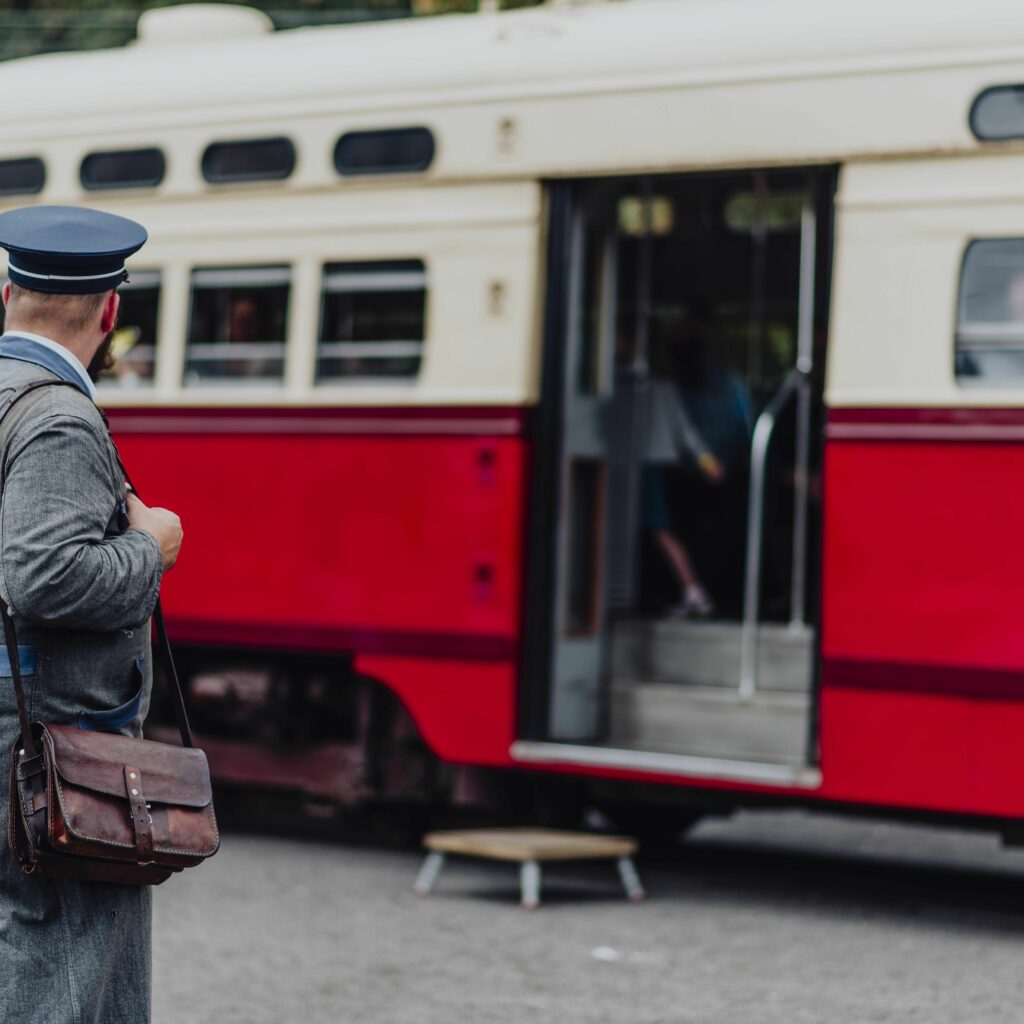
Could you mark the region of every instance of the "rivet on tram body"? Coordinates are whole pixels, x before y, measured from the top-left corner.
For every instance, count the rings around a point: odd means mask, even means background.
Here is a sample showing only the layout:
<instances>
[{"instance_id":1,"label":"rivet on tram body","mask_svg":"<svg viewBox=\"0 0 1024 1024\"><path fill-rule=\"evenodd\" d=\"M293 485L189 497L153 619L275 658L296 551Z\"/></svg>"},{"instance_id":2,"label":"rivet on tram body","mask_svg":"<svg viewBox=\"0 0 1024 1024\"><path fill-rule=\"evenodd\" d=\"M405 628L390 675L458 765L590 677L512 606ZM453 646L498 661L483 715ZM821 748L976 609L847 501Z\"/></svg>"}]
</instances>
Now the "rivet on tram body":
<instances>
[{"instance_id":1,"label":"rivet on tram body","mask_svg":"<svg viewBox=\"0 0 1024 1024\"><path fill-rule=\"evenodd\" d=\"M502 314L504 310L505 300L505 285L503 281L499 280L494 280L489 283L488 290L488 307L490 315L496 316Z\"/></svg>"},{"instance_id":2,"label":"rivet on tram body","mask_svg":"<svg viewBox=\"0 0 1024 1024\"><path fill-rule=\"evenodd\" d=\"M129 774L129 776L131 779L135 779L136 778L136 774L133 772Z\"/></svg>"},{"instance_id":3,"label":"rivet on tram body","mask_svg":"<svg viewBox=\"0 0 1024 1024\"><path fill-rule=\"evenodd\" d=\"M137 796L138 794L138 790L134 788L130 791L133 796Z\"/></svg>"}]
</instances>

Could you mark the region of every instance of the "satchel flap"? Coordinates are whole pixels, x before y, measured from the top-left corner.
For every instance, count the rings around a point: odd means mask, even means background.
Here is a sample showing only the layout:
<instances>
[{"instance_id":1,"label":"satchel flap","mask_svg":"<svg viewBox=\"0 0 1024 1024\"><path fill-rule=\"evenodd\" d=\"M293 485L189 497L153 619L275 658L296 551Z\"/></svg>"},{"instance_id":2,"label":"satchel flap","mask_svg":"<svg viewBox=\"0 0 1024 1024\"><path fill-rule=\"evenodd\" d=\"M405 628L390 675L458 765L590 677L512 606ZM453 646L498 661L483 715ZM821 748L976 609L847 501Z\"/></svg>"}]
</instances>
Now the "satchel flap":
<instances>
[{"instance_id":1,"label":"satchel flap","mask_svg":"<svg viewBox=\"0 0 1024 1024\"><path fill-rule=\"evenodd\" d=\"M42 728L52 748L55 767L62 778L72 785L113 796L126 796L123 769L126 764L136 767L144 776L146 797L150 802L198 808L204 807L212 802L212 789L207 760L202 750L65 726L46 725Z\"/></svg>"}]
</instances>

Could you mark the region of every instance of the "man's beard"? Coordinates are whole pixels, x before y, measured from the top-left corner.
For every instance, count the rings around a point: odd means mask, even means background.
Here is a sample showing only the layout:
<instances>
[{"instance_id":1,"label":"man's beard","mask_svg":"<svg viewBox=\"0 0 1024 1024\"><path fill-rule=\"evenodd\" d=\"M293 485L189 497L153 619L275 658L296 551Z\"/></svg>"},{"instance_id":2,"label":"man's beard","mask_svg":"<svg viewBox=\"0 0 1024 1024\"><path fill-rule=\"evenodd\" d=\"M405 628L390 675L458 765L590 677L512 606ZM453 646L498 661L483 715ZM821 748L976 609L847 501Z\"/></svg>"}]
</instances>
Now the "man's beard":
<instances>
[{"instance_id":1,"label":"man's beard","mask_svg":"<svg viewBox=\"0 0 1024 1024\"><path fill-rule=\"evenodd\" d=\"M87 368L88 377L96 384L102 375L113 367L115 360L111 350L114 331L110 331L106 336L103 342L94 355Z\"/></svg>"}]
</instances>

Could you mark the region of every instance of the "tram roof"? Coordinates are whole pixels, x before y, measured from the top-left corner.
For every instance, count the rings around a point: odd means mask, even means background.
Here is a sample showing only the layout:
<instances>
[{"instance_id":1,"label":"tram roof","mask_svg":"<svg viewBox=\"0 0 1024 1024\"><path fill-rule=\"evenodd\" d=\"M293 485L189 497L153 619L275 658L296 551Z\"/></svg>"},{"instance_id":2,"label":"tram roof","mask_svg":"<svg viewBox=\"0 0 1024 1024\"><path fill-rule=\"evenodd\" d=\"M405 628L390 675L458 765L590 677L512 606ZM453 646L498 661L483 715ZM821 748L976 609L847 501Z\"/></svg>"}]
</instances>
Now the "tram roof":
<instances>
[{"instance_id":1,"label":"tram roof","mask_svg":"<svg viewBox=\"0 0 1024 1024\"><path fill-rule=\"evenodd\" d=\"M616 3L557 4L496 14L451 15L348 26L227 34L203 38L203 19L212 13L191 7L193 40L161 39L157 23L149 39L115 50L36 56L0 65L0 87L7 99L1 119L3 150L39 139L146 131L158 142L161 129L221 123L240 133L246 125L306 115L380 112L385 123L406 110L426 110L676 90L714 88L844 81L855 90L845 92L846 119L862 119L852 151L891 152L898 137L904 150L973 148L965 114L978 86L1024 80L1024 25L1017 0L860 0L838 4L816 0L626 0ZM945 109L923 119L919 112L928 98L919 87L911 103L902 103L898 83L881 103L878 80L920 72L939 76L953 69L974 70L967 92L949 109L950 93L935 96ZM799 116L826 121L831 100L828 91L800 103ZM793 106L779 101L762 116L782 121ZM872 124L884 125L877 146L871 143ZM190 8L169 8L181 21ZM843 157L842 146L831 145L830 154ZM707 116L722 118L721 105Z\"/></svg>"},{"instance_id":2,"label":"tram roof","mask_svg":"<svg viewBox=\"0 0 1024 1024\"><path fill-rule=\"evenodd\" d=\"M1024 56L1024 28L1018 0L863 0L841 4L810 0L629 0L625 2L551 6L492 14L460 15L271 32L264 35L162 44L158 39L113 50L38 56L0 65L0 83L7 98L3 118L8 124L51 116L116 118L128 110L180 112L190 107L200 112L227 105L330 99L334 105L381 105L384 98L422 101L426 89L439 100L473 100L478 94L523 95L549 90L583 92L658 80L701 82L823 76L933 63L950 66Z\"/></svg>"}]
</instances>

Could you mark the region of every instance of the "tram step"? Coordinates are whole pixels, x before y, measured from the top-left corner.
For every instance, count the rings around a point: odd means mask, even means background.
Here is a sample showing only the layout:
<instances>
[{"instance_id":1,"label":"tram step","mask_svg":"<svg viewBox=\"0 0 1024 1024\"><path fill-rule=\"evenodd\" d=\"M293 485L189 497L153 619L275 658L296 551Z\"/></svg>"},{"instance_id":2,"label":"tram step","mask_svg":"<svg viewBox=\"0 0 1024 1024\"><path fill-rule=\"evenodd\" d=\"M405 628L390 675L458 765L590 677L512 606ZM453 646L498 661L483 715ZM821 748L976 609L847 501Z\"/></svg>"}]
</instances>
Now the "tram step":
<instances>
[{"instance_id":1,"label":"tram step","mask_svg":"<svg viewBox=\"0 0 1024 1024\"><path fill-rule=\"evenodd\" d=\"M702 622L670 619L666 620L621 622L612 629L612 664L614 676L649 679L659 682L732 689L738 686L740 673L741 625L734 622ZM813 628L764 623L759 630L759 664L758 687L762 690L806 693L810 691L814 644Z\"/></svg>"},{"instance_id":2,"label":"tram step","mask_svg":"<svg viewBox=\"0 0 1024 1024\"><path fill-rule=\"evenodd\" d=\"M761 693L748 702L719 687L701 687L632 680L617 680L612 687L611 726L610 744L644 750L729 759L800 765L806 762L810 702L808 696L791 693Z\"/></svg>"}]
</instances>

